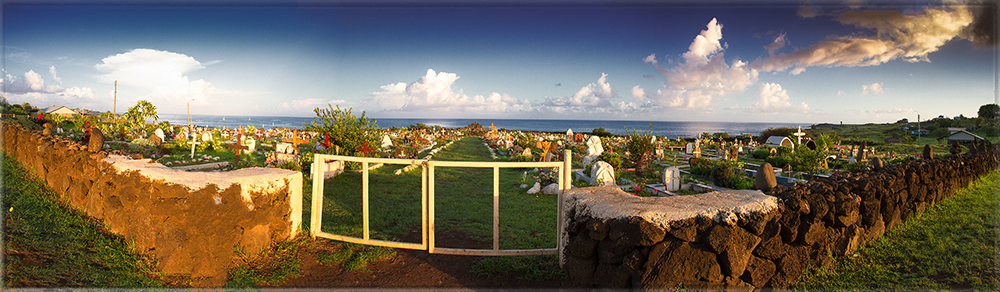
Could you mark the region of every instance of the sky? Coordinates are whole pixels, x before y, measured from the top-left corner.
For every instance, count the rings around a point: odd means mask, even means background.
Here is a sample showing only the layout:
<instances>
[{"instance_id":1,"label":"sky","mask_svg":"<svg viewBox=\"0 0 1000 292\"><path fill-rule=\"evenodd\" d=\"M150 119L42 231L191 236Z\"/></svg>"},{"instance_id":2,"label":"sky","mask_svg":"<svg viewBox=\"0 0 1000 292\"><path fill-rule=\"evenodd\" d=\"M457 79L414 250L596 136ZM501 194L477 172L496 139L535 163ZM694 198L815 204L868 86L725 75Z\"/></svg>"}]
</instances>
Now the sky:
<instances>
[{"instance_id":1,"label":"sky","mask_svg":"<svg viewBox=\"0 0 1000 292\"><path fill-rule=\"evenodd\" d=\"M961 115L976 117L979 106L998 102L998 53L996 43L996 7L995 2L940 2L784 1L755 4L640 1L630 3L595 1L465 3L445 2L396 3L392 2L276 1L155 2L7 1L2 5L3 94L9 102L44 107L55 105L121 113L141 99L154 104L160 116L190 114L315 117L314 109L338 106L376 118L473 118L820 123L880 123Z\"/></svg>"}]
</instances>

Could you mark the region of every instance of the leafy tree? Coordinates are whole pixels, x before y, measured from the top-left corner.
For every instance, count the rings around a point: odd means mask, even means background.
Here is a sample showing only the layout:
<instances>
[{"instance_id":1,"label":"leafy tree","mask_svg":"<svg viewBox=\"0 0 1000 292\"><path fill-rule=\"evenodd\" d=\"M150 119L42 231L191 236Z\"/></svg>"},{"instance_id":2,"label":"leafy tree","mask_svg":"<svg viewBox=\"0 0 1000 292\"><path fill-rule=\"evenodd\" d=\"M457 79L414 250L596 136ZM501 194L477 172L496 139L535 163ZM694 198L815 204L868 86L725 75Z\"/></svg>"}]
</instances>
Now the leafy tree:
<instances>
[{"instance_id":1,"label":"leafy tree","mask_svg":"<svg viewBox=\"0 0 1000 292\"><path fill-rule=\"evenodd\" d=\"M638 169L641 158L644 152L652 152L655 150L655 146L652 142L652 132L651 127L652 123L650 123L650 129L646 132L641 132L635 129L629 130L626 126L625 133L628 138L627 150L629 151L629 159Z\"/></svg>"},{"instance_id":2,"label":"leafy tree","mask_svg":"<svg viewBox=\"0 0 1000 292\"><path fill-rule=\"evenodd\" d=\"M156 106L145 100L139 100L137 104L127 110L122 116L124 122L128 125L135 131L145 128L145 119L152 118L154 124L159 120L156 111Z\"/></svg>"},{"instance_id":3,"label":"leafy tree","mask_svg":"<svg viewBox=\"0 0 1000 292\"><path fill-rule=\"evenodd\" d=\"M989 120L1000 118L1000 105L996 104L987 104L983 105L979 108L978 115L979 117L984 119Z\"/></svg>"},{"instance_id":4,"label":"leafy tree","mask_svg":"<svg viewBox=\"0 0 1000 292\"><path fill-rule=\"evenodd\" d=\"M909 123L908 119L906 118L902 118L904 119L901 119L895 122L898 124L904 124Z\"/></svg>"},{"instance_id":5,"label":"leafy tree","mask_svg":"<svg viewBox=\"0 0 1000 292\"><path fill-rule=\"evenodd\" d=\"M351 155L356 156L361 153L356 150L362 147L364 143L368 143L369 147L374 147L376 140L376 132L379 128L376 124L376 120L365 117L365 112L359 117L352 114L352 108L342 109L328 105L328 109L315 108L314 111L317 115L312 123L303 123L305 130L318 132L320 139L324 139L324 135L329 135L330 142L338 146L341 155Z\"/></svg>"},{"instance_id":6,"label":"leafy tree","mask_svg":"<svg viewBox=\"0 0 1000 292\"><path fill-rule=\"evenodd\" d=\"M600 127L595 129L592 132L592 134L600 137L605 137L611 136L615 135L607 131L602 127Z\"/></svg>"}]
</instances>

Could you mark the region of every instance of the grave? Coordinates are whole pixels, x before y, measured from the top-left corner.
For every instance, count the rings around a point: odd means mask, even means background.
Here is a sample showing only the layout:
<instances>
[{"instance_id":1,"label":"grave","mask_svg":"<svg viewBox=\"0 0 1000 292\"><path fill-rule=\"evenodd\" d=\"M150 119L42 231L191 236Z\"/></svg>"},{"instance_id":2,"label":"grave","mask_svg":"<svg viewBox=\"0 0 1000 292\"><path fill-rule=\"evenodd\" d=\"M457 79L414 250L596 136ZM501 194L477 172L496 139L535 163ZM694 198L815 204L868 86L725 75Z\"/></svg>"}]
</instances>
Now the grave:
<instances>
[{"instance_id":1,"label":"grave","mask_svg":"<svg viewBox=\"0 0 1000 292\"><path fill-rule=\"evenodd\" d=\"M233 167L239 167L240 156L241 156L243 150L249 149L249 147L243 145L243 130L244 129L240 128L238 138L239 136L239 138L236 144L231 144L227 146L228 148L237 150L237 152L234 160Z\"/></svg>"},{"instance_id":2,"label":"grave","mask_svg":"<svg viewBox=\"0 0 1000 292\"><path fill-rule=\"evenodd\" d=\"M384 135L383 134L381 147L385 149L389 149L393 144L391 139L388 135Z\"/></svg>"},{"instance_id":3,"label":"grave","mask_svg":"<svg viewBox=\"0 0 1000 292\"><path fill-rule=\"evenodd\" d=\"M158 136L162 142L163 141L165 140L165 135L162 129L158 128L154 131L154 135Z\"/></svg>"},{"instance_id":4,"label":"grave","mask_svg":"<svg viewBox=\"0 0 1000 292\"><path fill-rule=\"evenodd\" d=\"M681 182L680 171L678 167L674 166L673 167L669 167L664 170L662 178L664 184L667 191L673 192L675 191L679 191Z\"/></svg>"},{"instance_id":5,"label":"grave","mask_svg":"<svg viewBox=\"0 0 1000 292\"><path fill-rule=\"evenodd\" d=\"M591 184L596 185L615 185L616 181L613 167L606 162L602 161L597 161L593 167L590 176Z\"/></svg>"},{"instance_id":6,"label":"grave","mask_svg":"<svg viewBox=\"0 0 1000 292\"><path fill-rule=\"evenodd\" d=\"M587 151L586 155L583 159L583 163L585 166L590 164L597 160L599 156L604 151L600 137L596 136L591 136L586 142L587 147Z\"/></svg>"}]
</instances>

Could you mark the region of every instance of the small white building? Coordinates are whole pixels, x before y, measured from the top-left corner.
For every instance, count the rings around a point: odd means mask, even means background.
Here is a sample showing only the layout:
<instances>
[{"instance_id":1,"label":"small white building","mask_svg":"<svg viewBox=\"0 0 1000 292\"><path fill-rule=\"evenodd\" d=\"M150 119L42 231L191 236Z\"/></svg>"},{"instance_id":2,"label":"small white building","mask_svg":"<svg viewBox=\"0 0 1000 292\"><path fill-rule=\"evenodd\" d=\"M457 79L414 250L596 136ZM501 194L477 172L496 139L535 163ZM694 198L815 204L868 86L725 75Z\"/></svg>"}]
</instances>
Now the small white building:
<instances>
[{"instance_id":1,"label":"small white building","mask_svg":"<svg viewBox=\"0 0 1000 292\"><path fill-rule=\"evenodd\" d=\"M776 148L780 146L786 146L784 147L794 148L794 144L788 137L778 136L770 136L763 145L769 147Z\"/></svg>"},{"instance_id":2,"label":"small white building","mask_svg":"<svg viewBox=\"0 0 1000 292\"><path fill-rule=\"evenodd\" d=\"M64 106L57 106L53 105L45 109L44 112L48 114L54 114L59 115L65 117L71 117L79 114L77 112Z\"/></svg>"}]
</instances>

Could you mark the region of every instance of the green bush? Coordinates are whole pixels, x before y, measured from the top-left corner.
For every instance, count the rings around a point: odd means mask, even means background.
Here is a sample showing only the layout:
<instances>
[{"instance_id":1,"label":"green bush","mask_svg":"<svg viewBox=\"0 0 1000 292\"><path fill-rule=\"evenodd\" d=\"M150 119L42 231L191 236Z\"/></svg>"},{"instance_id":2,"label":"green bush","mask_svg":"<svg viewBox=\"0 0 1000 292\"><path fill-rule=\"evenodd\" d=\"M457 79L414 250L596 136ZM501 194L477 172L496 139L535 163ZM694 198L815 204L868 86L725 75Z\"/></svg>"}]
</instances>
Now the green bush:
<instances>
[{"instance_id":1,"label":"green bush","mask_svg":"<svg viewBox=\"0 0 1000 292\"><path fill-rule=\"evenodd\" d=\"M625 128L625 133L628 138L628 141L626 147L629 153L629 157L630 162L636 165L637 168L644 151L652 153L655 149L655 145L651 141L653 136L652 135L651 127L652 123L650 123L650 129L646 132L641 132L637 130Z\"/></svg>"},{"instance_id":2,"label":"green bush","mask_svg":"<svg viewBox=\"0 0 1000 292\"><path fill-rule=\"evenodd\" d=\"M778 156L766 158L765 161L771 164L772 166L781 168L790 163L793 160L787 155L778 155Z\"/></svg>"},{"instance_id":3,"label":"green bush","mask_svg":"<svg viewBox=\"0 0 1000 292\"><path fill-rule=\"evenodd\" d=\"M762 159L766 159L769 157L770 153L769 148L765 147L760 147L760 148L750 153L751 158Z\"/></svg>"},{"instance_id":4,"label":"green bush","mask_svg":"<svg viewBox=\"0 0 1000 292\"><path fill-rule=\"evenodd\" d=\"M594 129L592 132L592 134L596 136L603 137L614 136L614 134L607 131L602 127L601 127Z\"/></svg>"},{"instance_id":5,"label":"green bush","mask_svg":"<svg viewBox=\"0 0 1000 292\"><path fill-rule=\"evenodd\" d=\"M362 154L356 150L367 143L369 148L373 148L377 147L376 143L378 128L375 119L367 119L364 111L360 117L353 116L352 109L341 110L338 105L335 109L328 104L328 109L315 108L314 111L317 115L312 123L303 123L306 131L313 131L318 132L320 138L328 134L330 138L330 142L338 146L342 155L347 155L358 156Z\"/></svg>"},{"instance_id":6,"label":"green bush","mask_svg":"<svg viewBox=\"0 0 1000 292\"><path fill-rule=\"evenodd\" d=\"M605 151L600 154L598 158L599 161L604 161L610 164L613 168L617 170L621 168L622 163L620 155L614 152L609 151Z\"/></svg>"}]
</instances>

